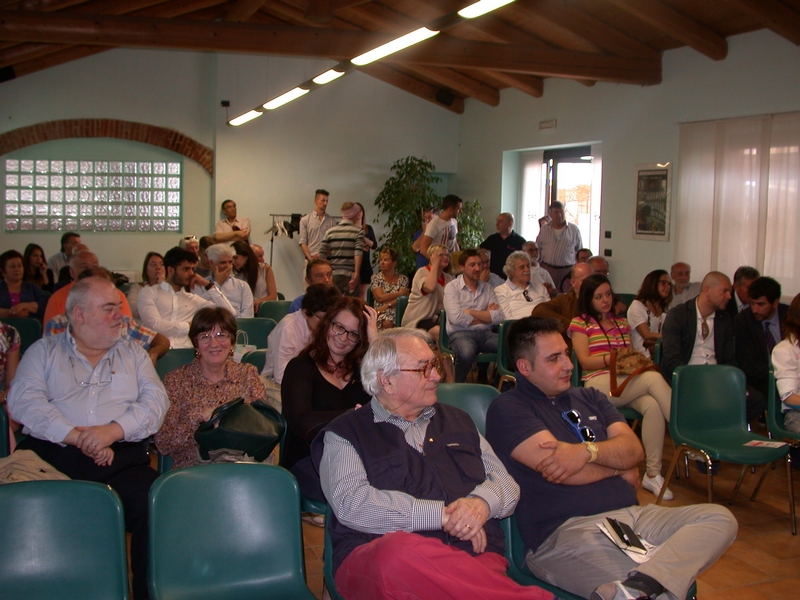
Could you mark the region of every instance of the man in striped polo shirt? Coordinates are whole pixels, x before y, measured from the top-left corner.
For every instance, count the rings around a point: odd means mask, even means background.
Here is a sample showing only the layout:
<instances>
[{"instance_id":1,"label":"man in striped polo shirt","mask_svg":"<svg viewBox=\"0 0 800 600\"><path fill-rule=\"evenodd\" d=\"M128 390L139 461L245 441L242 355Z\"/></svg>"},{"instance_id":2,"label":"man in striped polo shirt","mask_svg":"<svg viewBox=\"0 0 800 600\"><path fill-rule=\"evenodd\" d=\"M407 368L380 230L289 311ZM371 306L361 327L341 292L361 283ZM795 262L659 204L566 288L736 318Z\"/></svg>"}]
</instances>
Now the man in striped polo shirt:
<instances>
[{"instance_id":1,"label":"man in striped polo shirt","mask_svg":"<svg viewBox=\"0 0 800 600\"><path fill-rule=\"evenodd\" d=\"M542 226L536 241L540 254L540 262L543 268L550 273L557 289L561 290L561 284L564 278L568 276L570 271L576 260L576 252L583 247L582 237L580 231L576 225L565 220L564 204L556 200L550 205L549 214L550 222Z\"/></svg>"},{"instance_id":2,"label":"man in striped polo shirt","mask_svg":"<svg viewBox=\"0 0 800 600\"><path fill-rule=\"evenodd\" d=\"M355 225L354 220L360 208L352 202L345 202L342 206L342 220L327 231L320 247L320 255L325 256L331 264L333 275L333 284L340 290L343 295L358 295L359 280L364 242L364 233L362 228Z\"/></svg>"}]
</instances>

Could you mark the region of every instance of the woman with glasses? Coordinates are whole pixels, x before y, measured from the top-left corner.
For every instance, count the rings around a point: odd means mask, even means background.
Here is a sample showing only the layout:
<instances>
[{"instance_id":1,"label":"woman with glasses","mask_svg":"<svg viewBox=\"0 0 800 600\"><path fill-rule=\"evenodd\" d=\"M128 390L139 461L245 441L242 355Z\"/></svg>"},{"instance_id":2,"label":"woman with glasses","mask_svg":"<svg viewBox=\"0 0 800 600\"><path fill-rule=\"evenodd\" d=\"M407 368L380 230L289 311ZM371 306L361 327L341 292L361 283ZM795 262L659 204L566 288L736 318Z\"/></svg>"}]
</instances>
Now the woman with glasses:
<instances>
[{"instance_id":1,"label":"woman with glasses","mask_svg":"<svg viewBox=\"0 0 800 600\"><path fill-rule=\"evenodd\" d=\"M296 357L289 362L284 373L282 384L283 413L287 422L288 430L281 464L296 476L302 495L324 502L325 498L320 487L319 478L310 460L310 444L318 432L331 421L348 410L367 403L371 398L363 389L360 377L360 366L370 341L377 333L376 322L378 313L358 298L347 296L339 299L327 312L315 330L311 343Z\"/></svg>"},{"instance_id":2,"label":"woman with glasses","mask_svg":"<svg viewBox=\"0 0 800 600\"><path fill-rule=\"evenodd\" d=\"M665 481L661 473L666 421L670 418L671 388L657 371L643 372L630 380L619 398L610 396L610 353L613 348L620 356L631 352L630 330L626 319L615 317L613 313L614 296L607 276L596 274L588 277L582 282L578 298L579 316L573 319L569 328L574 350L582 369L584 386L599 389L616 407L629 407L642 414L642 441L646 456L646 472L642 481L642 487L658 496ZM668 488L664 494L664 499L669 500L674 496ZM618 375L618 383L625 379L625 375Z\"/></svg>"},{"instance_id":3,"label":"woman with glasses","mask_svg":"<svg viewBox=\"0 0 800 600\"><path fill-rule=\"evenodd\" d=\"M255 365L237 363L231 360L237 330L235 318L227 310L216 307L200 309L194 316L190 325L189 337L196 350L196 360L169 373L163 380L170 401L170 405L161 428L155 436L155 443L160 453L173 457L173 468L187 467L199 463L194 434L199 425L210 418L214 409L241 396L247 404L267 396Z\"/></svg>"},{"instance_id":4,"label":"woman with glasses","mask_svg":"<svg viewBox=\"0 0 800 600\"><path fill-rule=\"evenodd\" d=\"M133 283L128 290L127 297L134 319L140 321L138 310L138 296L141 289L146 286L156 286L165 280L165 270L163 256L156 252L151 251L146 254L142 269L142 283Z\"/></svg>"},{"instance_id":5,"label":"woman with glasses","mask_svg":"<svg viewBox=\"0 0 800 600\"><path fill-rule=\"evenodd\" d=\"M631 337L632 347L643 354L648 352L652 357L655 344L662 338L661 329L666 318L667 308L672 300L672 291L671 278L665 270L656 270L647 274L635 298L628 309L627 316L628 323L631 329Z\"/></svg>"}]
</instances>

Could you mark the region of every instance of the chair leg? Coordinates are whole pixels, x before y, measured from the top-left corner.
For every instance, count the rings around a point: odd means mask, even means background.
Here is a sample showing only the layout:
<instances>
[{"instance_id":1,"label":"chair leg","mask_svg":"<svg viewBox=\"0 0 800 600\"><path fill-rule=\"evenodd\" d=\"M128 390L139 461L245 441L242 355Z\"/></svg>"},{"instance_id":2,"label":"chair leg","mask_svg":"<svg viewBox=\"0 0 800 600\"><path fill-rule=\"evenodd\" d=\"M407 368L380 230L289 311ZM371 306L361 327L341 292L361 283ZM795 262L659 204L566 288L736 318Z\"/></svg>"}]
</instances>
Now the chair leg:
<instances>
[{"instance_id":1,"label":"chair leg","mask_svg":"<svg viewBox=\"0 0 800 600\"><path fill-rule=\"evenodd\" d=\"M661 490L656 501L656 505L660 505L661 503L668 484L672 476L673 470L678 476L675 478L679 478L679 474L677 466L677 463L683 453L684 456L687 448L684 444L677 448L667 471L667 477L665 482L661 489Z\"/></svg>"},{"instance_id":2,"label":"chair leg","mask_svg":"<svg viewBox=\"0 0 800 600\"><path fill-rule=\"evenodd\" d=\"M788 491L790 506L790 511L792 522L791 527L792 535L797 535L796 516L795 502L794 498L793 477L791 462L791 458L787 454L786 461Z\"/></svg>"},{"instance_id":3,"label":"chair leg","mask_svg":"<svg viewBox=\"0 0 800 600\"><path fill-rule=\"evenodd\" d=\"M767 473L770 469L765 465L764 471L758 481L751 496L751 501L755 501ZM772 464L774 465L774 461Z\"/></svg>"},{"instance_id":4,"label":"chair leg","mask_svg":"<svg viewBox=\"0 0 800 600\"><path fill-rule=\"evenodd\" d=\"M731 497L728 503L730 505L732 505L737 495L744 477L745 472L747 468L747 465L743 465L740 474L738 478Z\"/></svg>"}]
</instances>

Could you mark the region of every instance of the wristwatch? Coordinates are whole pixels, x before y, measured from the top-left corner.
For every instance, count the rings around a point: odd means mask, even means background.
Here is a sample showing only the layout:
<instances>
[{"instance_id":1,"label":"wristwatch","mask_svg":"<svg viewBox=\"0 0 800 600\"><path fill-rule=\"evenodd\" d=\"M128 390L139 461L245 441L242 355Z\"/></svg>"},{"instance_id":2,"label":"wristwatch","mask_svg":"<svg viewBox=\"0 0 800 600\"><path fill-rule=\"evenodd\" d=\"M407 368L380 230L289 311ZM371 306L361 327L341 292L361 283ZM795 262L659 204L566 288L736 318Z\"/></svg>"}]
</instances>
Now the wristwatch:
<instances>
[{"instance_id":1,"label":"wristwatch","mask_svg":"<svg viewBox=\"0 0 800 600\"><path fill-rule=\"evenodd\" d=\"M214 282L210 282L203 288L207 291L214 287Z\"/></svg>"},{"instance_id":2,"label":"wristwatch","mask_svg":"<svg viewBox=\"0 0 800 600\"><path fill-rule=\"evenodd\" d=\"M597 458L598 452L598 446L593 442L584 442L585 446L591 455L588 461L590 463L594 462Z\"/></svg>"}]
</instances>

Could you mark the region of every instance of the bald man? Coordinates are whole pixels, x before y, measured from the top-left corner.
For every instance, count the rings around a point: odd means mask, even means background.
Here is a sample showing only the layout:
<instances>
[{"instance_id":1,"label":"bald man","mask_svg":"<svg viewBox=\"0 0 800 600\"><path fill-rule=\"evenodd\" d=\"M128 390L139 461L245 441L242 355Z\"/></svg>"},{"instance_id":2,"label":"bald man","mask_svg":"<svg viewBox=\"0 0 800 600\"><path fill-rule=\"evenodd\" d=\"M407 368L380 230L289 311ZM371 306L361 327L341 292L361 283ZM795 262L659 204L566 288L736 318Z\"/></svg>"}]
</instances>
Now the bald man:
<instances>
[{"instance_id":1,"label":"bald man","mask_svg":"<svg viewBox=\"0 0 800 600\"><path fill-rule=\"evenodd\" d=\"M480 244L480 248L488 250L490 254L490 271L504 281L506 277L504 270L506 261L512 252L521 250L526 241L523 237L518 234L513 230L514 222L514 217L512 213L506 212L499 214L496 220L496 233L489 236Z\"/></svg>"}]
</instances>

